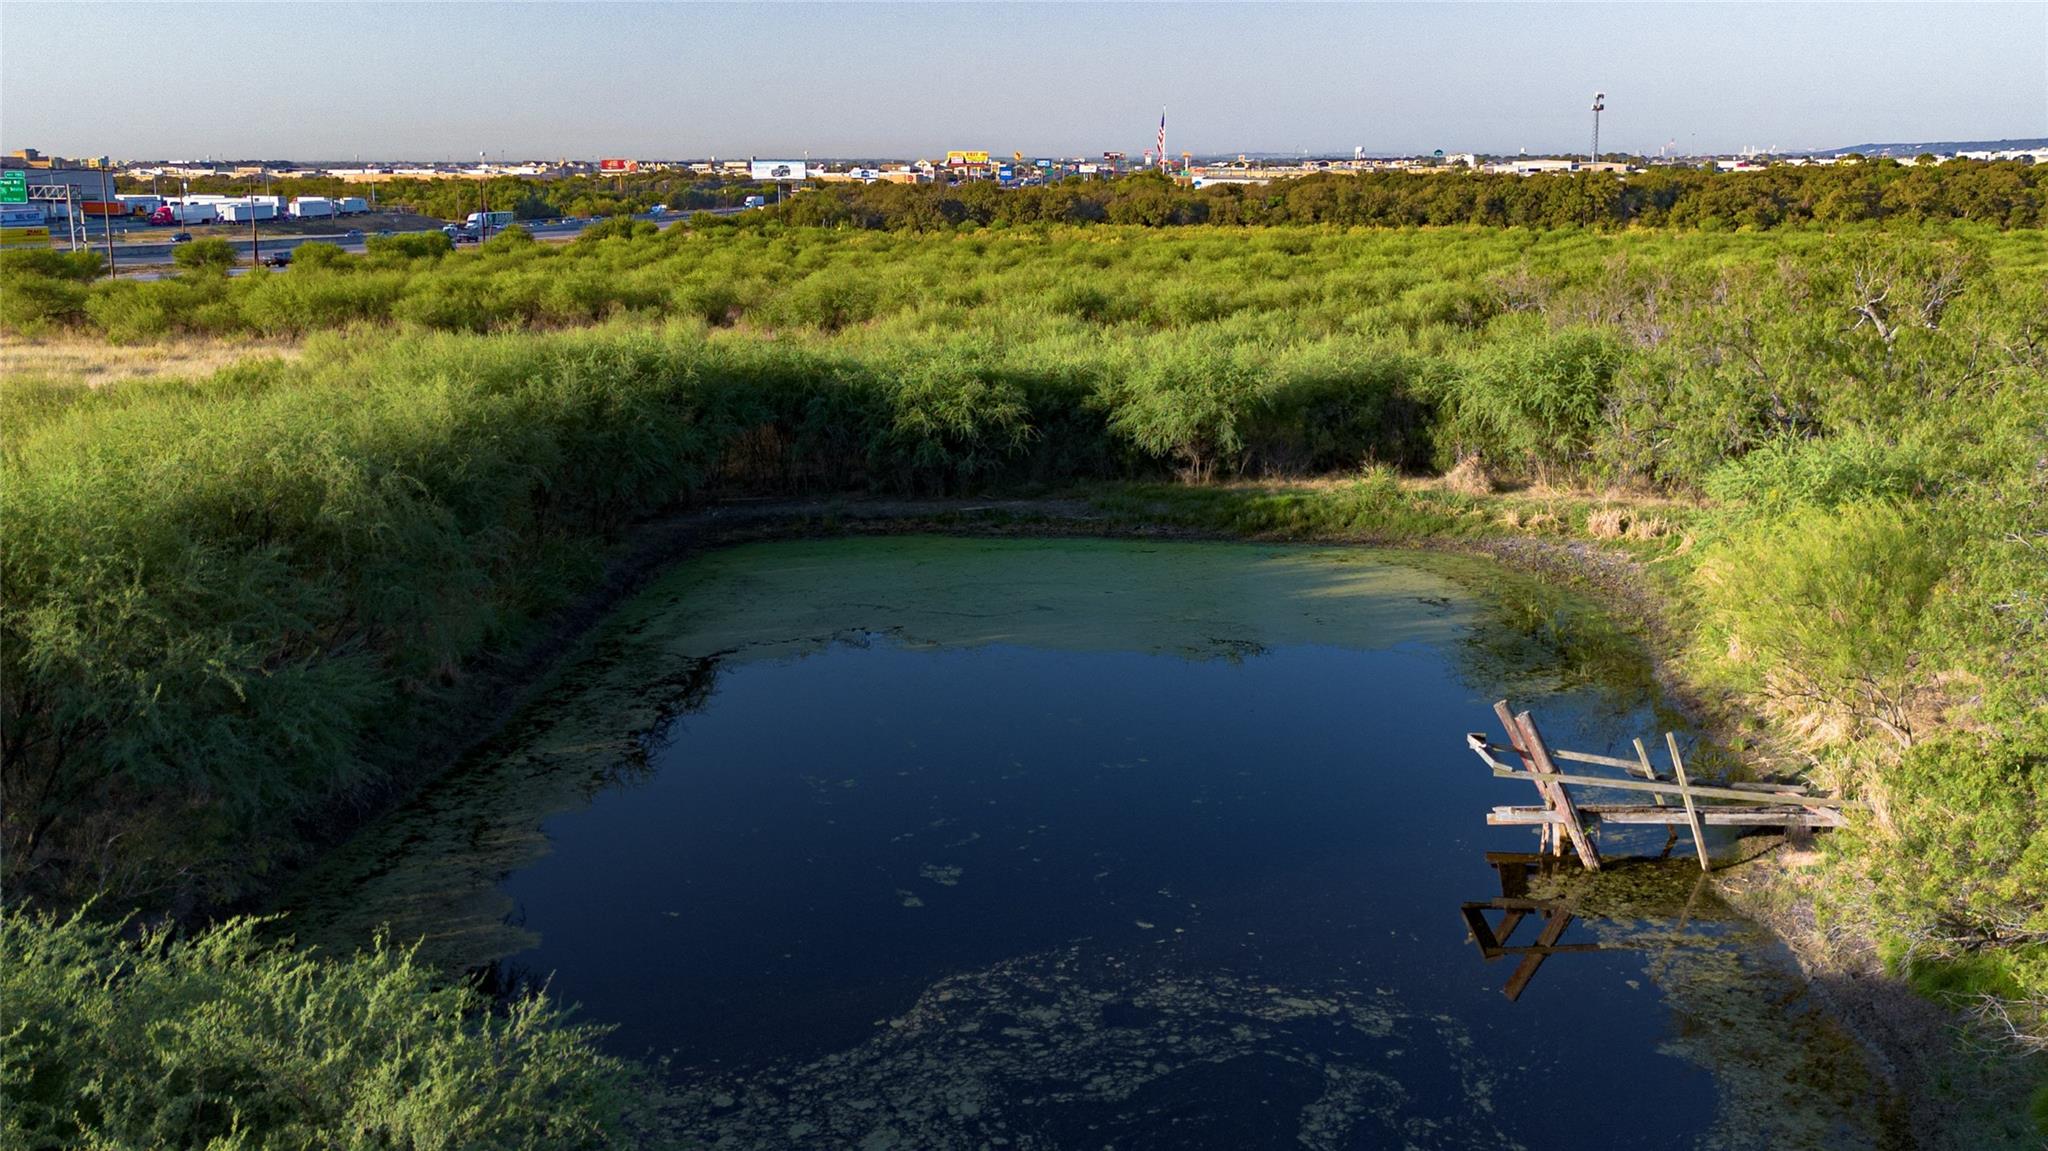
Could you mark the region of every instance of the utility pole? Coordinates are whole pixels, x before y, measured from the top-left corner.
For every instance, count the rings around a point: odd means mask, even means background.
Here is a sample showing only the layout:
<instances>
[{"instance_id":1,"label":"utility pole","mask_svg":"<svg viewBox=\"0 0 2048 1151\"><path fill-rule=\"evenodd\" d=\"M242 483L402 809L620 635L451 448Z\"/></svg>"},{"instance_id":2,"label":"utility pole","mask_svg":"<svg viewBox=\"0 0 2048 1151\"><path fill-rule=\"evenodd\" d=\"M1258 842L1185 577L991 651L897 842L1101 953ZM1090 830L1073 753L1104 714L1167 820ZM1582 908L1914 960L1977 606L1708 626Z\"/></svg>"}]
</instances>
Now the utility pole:
<instances>
[{"instance_id":1,"label":"utility pole","mask_svg":"<svg viewBox=\"0 0 2048 1151\"><path fill-rule=\"evenodd\" d=\"M112 219L107 206L115 202L108 175L103 171L102 176L103 195L102 220L106 236L106 246L109 274L110 278L118 278L118 269L113 242L111 225Z\"/></svg>"},{"instance_id":2,"label":"utility pole","mask_svg":"<svg viewBox=\"0 0 2048 1151\"><path fill-rule=\"evenodd\" d=\"M260 266L260 242L257 219L258 214L253 193L245 199L249 210L249 218L251 229L251 268L254 269Z\"/></svg>"}]
</instances>

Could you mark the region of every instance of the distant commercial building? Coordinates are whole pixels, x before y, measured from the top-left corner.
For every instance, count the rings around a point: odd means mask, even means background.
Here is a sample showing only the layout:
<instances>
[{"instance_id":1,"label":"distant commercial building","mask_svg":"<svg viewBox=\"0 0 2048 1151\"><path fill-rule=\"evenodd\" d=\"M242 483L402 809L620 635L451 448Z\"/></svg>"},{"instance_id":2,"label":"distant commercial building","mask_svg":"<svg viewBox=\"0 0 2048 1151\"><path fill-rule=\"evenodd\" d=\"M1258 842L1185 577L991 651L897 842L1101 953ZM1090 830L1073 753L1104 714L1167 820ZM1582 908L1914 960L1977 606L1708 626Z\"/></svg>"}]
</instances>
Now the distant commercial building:
<instances>
[{"instance_id":1,"label":"distant commercial building","mask_svg":"<svg viewBox=\"0 0 2048 1151\"><path fill-rule=\"evenodd\" d=\"M112 160L106 156L75 159L43 155L37 149L25 148L6 154L7 166L34 169L62 169L66 168L85 169L98 171L112 168Z\"/></svg>"},{"instance_id":2,"label":"distant commercial building","mask_svg":"<svg viewBox=\"0 0 2048 1151\"><path fill-rule=\"evenodd\" d=\"M40 211L46 219L66 219L68 212L77 217L125 213L115 195L113 170L106 168L33 166L31 160L46 160L32 149L0 158L0 168L24 170L31 197L30 207Z\"/></svg>"}]
</instances>

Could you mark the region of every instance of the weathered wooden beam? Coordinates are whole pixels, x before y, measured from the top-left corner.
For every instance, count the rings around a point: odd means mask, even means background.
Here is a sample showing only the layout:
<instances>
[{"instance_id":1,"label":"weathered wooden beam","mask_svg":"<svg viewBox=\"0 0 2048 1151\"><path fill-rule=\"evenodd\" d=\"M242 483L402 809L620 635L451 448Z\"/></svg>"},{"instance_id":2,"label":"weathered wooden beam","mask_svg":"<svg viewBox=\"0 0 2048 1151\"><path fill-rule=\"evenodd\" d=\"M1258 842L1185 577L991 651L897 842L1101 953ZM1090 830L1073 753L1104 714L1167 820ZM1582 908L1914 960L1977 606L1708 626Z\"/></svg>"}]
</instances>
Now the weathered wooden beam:
<instances>
[{"instance_id":1,"label":"weathered wooden beam","mask_svg":"<svg viewBox=\"0 0 2048 1151\"><path fill-rule=\"evenodd\" d=\"M1553 787L1559 797L1558 808L1567 818L1563 825L1582 864L1588 871L1600 871L1600 859L1578 816L1576 805L1562 784ZM1559 774L1549 755L1547 746L1531 713L1525 710L1515 716L1529 754L1538 770L1554 778Z\"/></svg>"},{"instance_id":2,"label":"weathered wooden beam","mask_svg":"<svg viewBox=\"0 0 2048 1151\"><path fill-rule=\"evenodd\" d=\"M1485 905L1468 903L1461 906L1461 913L1472 939L1478 946L1483 956L1489 960L1497 956L1501 947L1501 942L1485 919L1482 909Z\"/></svg>"},{"instance_id":3,"label":"weathered wooden beam","mask_svg":"<svg viewBox=\"0 0 2048 1151\"><path fill-rule=\"evenodd\" d=\"M1635 761L1611 756L1560 749L1551 749L1552 756L1556 759L1621 768L1632 771L1639 770L1639 766Z\"/></svg>"},{"instance_id":4,"label":"weathered wooden beam","mask_svg":"<svg viewBox=\"0 0 2048 1151\"><path fill-rule=\"evenodd\" d=\"M1696 810L1700 822L1710 826L1808 827L1831 828L1843 826L1844 822L1838 814L1824 810L1789 807L1724 807L1702 806ZM1691 822L1681 808L1649 805L1603 804L1581 804L1578 809L1584 822L1687 827ZM1498 826L1541 826L1562 824L1563 818L1549 808L1497 806L1487 814L1487 824Z\"/></svg>"},{"instance_id":5,"label":"weathered wooden beam","mask_svg":"<svg viewBox=\"0 0 2048 1151\"><path fill-rule=\"evenodd\" d=\"M1504 987L1503 992L1510 1001L1515 1001L1533 978L1552 948L1574 918L1569 912L1553 911L1546 913L1546 924L1536 943L1536 949L1526 954Z\"/></svg>"},{"instance_id":6,"label":"weathered wooden beam","mask_svg":"<svg viewBox=\"0 0 2048 1151\"><path fill-rule=\"evenodd\" d=\"M1600 787L1616 790L1728 800L1744 803L1794 804L1814 808L1862 809L1868 806L1864 801L1821 797L1800 794L1747 791L1728 787L1654 782L1629 778L1598 777L1559 773L1545 777L1547 781L1576 786ZM1530 773L1496 766L1492 773L1498 778L1530 778Z\"/></svg>"},{"instance_id":7,"label":"weathered wooden beam","mask_svg":"<svg viewBox=\"0 0 2048 1151\"><path fill-rule=\"evenodd\" d=\"M1647 781L1657 782L1658 778L1645 746L1639 737L1632 740L1637 759L1636 767ZM1668 806L1668 798L1662 794L1652 793L1654 803L1658 806Z\"/></svg>"},{"instance_id":8,"label":"weathered wooden beam","mask_svg":"<svg viewBox=\"0 0 2048 1151\"><path fill-rule=\"evenodd\" d=\"M1694 805L1694 791L1690 788L1675 734L1667 732L1666 737L1676 779L1683 790L1680 793L1703 871L1711 871L1711 865L1701 823Z\"/></svg>"},{"instance_id":9,"label":"weathered wooden beam","mask_svg":"<svg viewBox=\"0 0 2048 1151\"><path fill-rule=\"evenodd\" d=\"M1528 739L1521 730L1507 702L1501 699L1494 704L1494 711L1507 735L1512 751L1520 758L1540 796L1548 807L1559 808L1571 801L1562 786L1549 783L1528 750ZM1539 851L1562 855L1562 840L1556 827L1545 825L1539 831ZM1492 766L1497 766L1486 748L1490 746L1481 732L1468 735L1468 743Z\"/></svg>"}]
</instances>

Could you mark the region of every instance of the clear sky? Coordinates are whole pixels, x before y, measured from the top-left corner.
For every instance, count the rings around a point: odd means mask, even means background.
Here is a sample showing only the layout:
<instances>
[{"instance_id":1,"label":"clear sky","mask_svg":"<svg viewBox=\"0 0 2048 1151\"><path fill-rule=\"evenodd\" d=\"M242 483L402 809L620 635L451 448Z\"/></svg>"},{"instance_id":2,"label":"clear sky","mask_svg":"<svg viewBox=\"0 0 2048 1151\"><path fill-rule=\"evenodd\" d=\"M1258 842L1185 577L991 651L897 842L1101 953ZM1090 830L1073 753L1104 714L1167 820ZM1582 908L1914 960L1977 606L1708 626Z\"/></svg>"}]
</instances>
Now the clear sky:
<instances>
[{"instance_id":1,"label":"clear sky","mask_svg":"<svg viewBox=\"0 0 2048 1151\"><path fill-rule=\"evenodd\" d=\"M568 157L925 156L951 148L1068 155L1148 148L1165 105L1171 151L1580 151L1588 144L1591 92L1607 91L1602 150L1707 152L1753 147L1820 148L1874 141L2048 136L2048 3L1992 4L742 4L47 4L0 2L0 147L123 158L443 159Z\"/></svg>"}]
</instances>

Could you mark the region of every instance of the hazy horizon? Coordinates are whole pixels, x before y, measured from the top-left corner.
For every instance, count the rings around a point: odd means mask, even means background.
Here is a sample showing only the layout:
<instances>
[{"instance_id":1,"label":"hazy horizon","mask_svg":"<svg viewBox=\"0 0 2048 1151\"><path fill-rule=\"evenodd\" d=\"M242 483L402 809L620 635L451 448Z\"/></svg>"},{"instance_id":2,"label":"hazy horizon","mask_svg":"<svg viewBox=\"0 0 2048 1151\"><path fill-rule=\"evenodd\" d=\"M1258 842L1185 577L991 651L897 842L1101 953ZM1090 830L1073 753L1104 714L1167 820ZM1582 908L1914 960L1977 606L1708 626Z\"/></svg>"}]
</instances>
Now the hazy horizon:
<instances>
[{"instance_id":1,"label":"hazy horizon","mask_svg":"<svg viewBox=\"0 0 2048 1151\"><path fill-rule=\"evenodd\" d=\"M1591 92L1606 91L1602 150L1646 153L1829 148L1865 142L2048 137L2048 4L1753 5L1629 4L1236 5L960 4L107 5L4 2L0 15L0 148L145 158L442 159L627 156L932 156L952 147L1067 155L1149 148L1164 105L1170 152L1579 152L1589 146Z\"/></svg>"}]
</instances>

